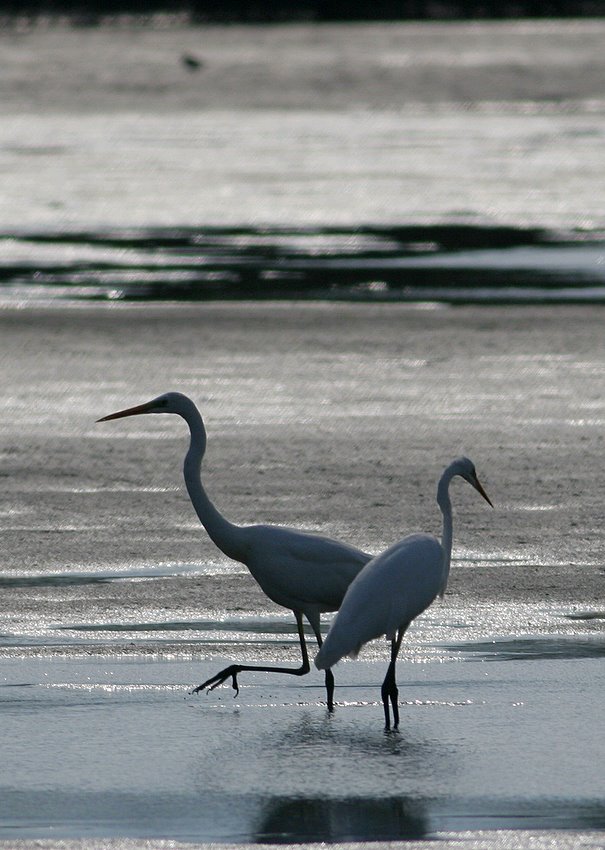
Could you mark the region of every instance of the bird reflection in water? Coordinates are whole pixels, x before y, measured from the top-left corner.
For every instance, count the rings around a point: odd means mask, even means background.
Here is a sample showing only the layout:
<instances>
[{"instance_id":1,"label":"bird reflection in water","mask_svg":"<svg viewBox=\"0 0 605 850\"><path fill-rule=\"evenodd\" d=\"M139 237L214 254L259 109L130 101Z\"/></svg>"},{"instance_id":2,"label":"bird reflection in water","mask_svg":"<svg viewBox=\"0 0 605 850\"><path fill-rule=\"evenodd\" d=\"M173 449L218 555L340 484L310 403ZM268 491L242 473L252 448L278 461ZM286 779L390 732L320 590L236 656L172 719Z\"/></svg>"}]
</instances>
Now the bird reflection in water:
<instances>
[{"instance_id":1,"label":"bird reflection in water","mask_svg":"<svg viewBox=\"0 0 605 850\"><path fill-rule=\"evenodd\" d=\"M254 840L258 843L289 843L391 840L406 840L421 839L428 834L429 826L422 804L416 799L405 797L377 798L365 797L329 800L324 797L303 798L291 797L269 799L264 807L259 825L255 832Z\"/></svg>"}]
</instances>

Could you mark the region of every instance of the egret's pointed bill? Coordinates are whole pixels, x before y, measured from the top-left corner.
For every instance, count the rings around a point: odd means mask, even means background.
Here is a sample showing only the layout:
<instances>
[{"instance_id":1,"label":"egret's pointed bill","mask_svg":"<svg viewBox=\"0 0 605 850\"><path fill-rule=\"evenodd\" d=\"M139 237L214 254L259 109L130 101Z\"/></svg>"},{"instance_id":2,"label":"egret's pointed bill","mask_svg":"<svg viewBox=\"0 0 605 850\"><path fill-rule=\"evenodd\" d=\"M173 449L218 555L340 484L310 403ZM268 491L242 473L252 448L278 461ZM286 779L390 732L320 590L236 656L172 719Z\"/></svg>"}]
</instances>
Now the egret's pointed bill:
<instances>
[{"instance_id":1,"label":"egret's pointed bill","mask_svg":"<svg viewBox=\"0 0 605 850\"><path fill-rule=\"evenodd\" d=\"M490 499L486 493L478 478L475 476L471 481L471 482L475 488L482 496L488 503L493 509L494 506Z\"/></svg>"},{"instance_id":2,"label":"egret's pointed bill","mask_svg":"<svg viewBox=\"0 0 605 850\"><path fill-rule=\"evenodd\" d=\"M95 421L97 422L101 422L121 418L145 413L149 412L151 405L150 403L145 403L143 404L126 409L107 415Z\"/></svg>"}]
</instances>

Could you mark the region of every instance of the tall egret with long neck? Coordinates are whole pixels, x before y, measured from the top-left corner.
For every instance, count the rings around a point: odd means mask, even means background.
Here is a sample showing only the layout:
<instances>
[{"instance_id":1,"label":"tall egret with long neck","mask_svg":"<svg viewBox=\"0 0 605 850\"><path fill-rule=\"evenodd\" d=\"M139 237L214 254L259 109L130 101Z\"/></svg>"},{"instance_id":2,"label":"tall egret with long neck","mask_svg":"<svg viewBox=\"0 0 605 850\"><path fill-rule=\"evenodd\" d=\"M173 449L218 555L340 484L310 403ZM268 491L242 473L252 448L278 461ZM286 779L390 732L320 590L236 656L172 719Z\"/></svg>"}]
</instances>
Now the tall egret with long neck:
<instances>
[{"instance_id":1,"label":"tall egret with long neck","mask_svg":"<svg viewBox=\"0 0 605 850\"><path fill-rule=\"evenodd\" d=\"M437 501L443 516L442 541L429 534L417 533L407 536L367 563L351 584L323 644L315 659L315 665L320 669L328 670L347 654L356 657L364 644L385 634L391 644L391 659L381 690L386 729L390 729L389 700L392 707L394 729L399 725L398 694L395 673L395 667L403 636L410 623L430 605L438 595L443 596L449 576L452 546L453 525L449 486L454 476L460 476L474 487L488 503L492 504L477 477L474 465L468 458L462 457L449 464L438 482Z\"/></svg>"},{"instance_id":2,"label":"tall egret with long neck","mask_svg":"<svg viewBox=\"0 0 605 850\"><path fill-rule=\"evenodd\" d=\"M238 693L238 674L245 671L277 672L301 676L311 671L303 626L303 614L309 622L320 647L322 643L320 628L320 613L338 610L350 583L372 556L348 544L289 528L265 525L238 526L228 521L211 502L201 482L201 465L206 449L206 433L202 417L192 400L181 393L169 392L143 404L102 417L99 422L143 414L163 413L180 415L189 426L190 442L183 468L185 483L194 509L213 542L230 558L245 564L266 595L277 604L293 611L296 621L302 656L301 666L297 668L232 664L195 688L194 693L207 688L211 690L231 678L233 689ZM328 709L333 710L334 679L331 670L326 670L325 678Z\"/></svg>"}]
</instances>

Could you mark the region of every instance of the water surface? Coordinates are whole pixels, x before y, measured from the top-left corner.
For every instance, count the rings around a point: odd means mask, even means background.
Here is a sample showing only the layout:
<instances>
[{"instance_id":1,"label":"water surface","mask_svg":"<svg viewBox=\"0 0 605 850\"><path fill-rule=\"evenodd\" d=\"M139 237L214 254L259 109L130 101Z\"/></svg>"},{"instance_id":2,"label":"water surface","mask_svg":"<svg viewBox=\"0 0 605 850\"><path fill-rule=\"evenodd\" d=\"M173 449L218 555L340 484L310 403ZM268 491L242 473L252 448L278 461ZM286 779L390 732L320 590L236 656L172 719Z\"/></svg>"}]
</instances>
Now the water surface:
<instances>
[{"instance_id":1,"label":"water surface","mask_svg":"<svg viewBox=\"0 0 605 850\"><path fill-rule=\"evenodd\" d=\"M422 659L413 636L399 667L402 726L398 733L384 734L378 692L386 661L366 660L337 667L337 710L332 718L326 712L319 673L300 681L249 673L236 699L228 688L194 697L188 695L192 675L209 676L226 657L202 658L184 662L176 642L167 658L161 639L147 660L91 638L90 657L2 658L1 710L4 733L1 838L152 837L194 842L276 843L370 841L438 838L445 833L487 829L562 830L605 830L604 788L598 748L599 709L602 687L603 636L593 637L594 655L584 653L585 640L567 640L566 652L510 654L508 640L492 642L489 649L498 665L460 664L443 648ZM527 638L524 645L557 646L557 638ZM481 646L455 647L473 660ZM241 646L225 644L228 656L241 656ZM254 640L246 639L248 650L257 651ZM273 634L273 649L281 639Z\"/></svg>"},{"instance_id":2,"label":"water surface","mask_svg":"<svg viewBox=\"0 0 605 850\"><path fill-rule=\"evenodd\" d=\"M0 239L0 298L3 304L42 303L55 300L164 301L253 300L316 300L368 302L523 303L601 303L605 298L605 243L600 232L553 232L527 228L458 225L334 228L203 228L129 229L91 233L20 233Z\"/></svg>"}]
</instances>

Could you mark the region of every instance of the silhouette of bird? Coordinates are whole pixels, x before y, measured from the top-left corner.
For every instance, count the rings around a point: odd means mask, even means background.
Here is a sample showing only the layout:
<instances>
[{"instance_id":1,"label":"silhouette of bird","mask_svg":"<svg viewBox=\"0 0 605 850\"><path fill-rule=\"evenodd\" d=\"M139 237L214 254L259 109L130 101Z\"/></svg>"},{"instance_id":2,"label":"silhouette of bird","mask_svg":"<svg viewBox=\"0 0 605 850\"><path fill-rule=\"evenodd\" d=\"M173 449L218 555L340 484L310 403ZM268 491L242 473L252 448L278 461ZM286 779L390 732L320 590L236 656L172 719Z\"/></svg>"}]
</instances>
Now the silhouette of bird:
<instances>
[{"instance_id":1,"label":"silhouette of bird","mask_svg":"<svg viewBox=\"0 0 605 850\"><path fill-rule=\"evenodd\" d=\"M211 539L228 557L245 564L266 595L277 604L293 611L296 622L302 657L301 666L297 668L232 664L196 687L193 694L206 689L212 690L230 678L237 697L239 690L237 676L243 671L258 671L284 673L301 676L309 672L310 666L304 633L303 616L309 621L318 644L321 648L320 614L338 609L350 583L372 556L348 544L290 528L266 525L239 526L231 523L218 511L207 495L201 480L201 465L206 449L206 433L202 417L193 401L181 393L169 392L143 404L102 417L99 422L142 414L162 413L180 415L190 427L190 445L184 460L184 479L193 507ZM326 669L325 678L328 710L333 711L334 678L331 671Z\"/></svg>"},{"instance_id":2,"label":"silhouette of bird","mask_svg":"<svg viewBox=\"0 0 605 850\"><path fill-rule=\"evenodd\" d=\"M453 526L449 486L454 476L460 476L474 487L489 504L493 506L478 479L472 461L463 457L452 462L441 475L437 490L437 502L443 514L443 528L441 541L429 534L417 533L407 536L368 562L351 584L323 644L315 659L316 668L327 670L346 655L357 656L362 646L371 640L384 635L391 641L391 659L381 690L386 729L390 729L389 699L392 707L394 729L399 726L398 693L395 674L395 667L403 636L411 622L429 606L438 595L443 595L448 581L451 557Z\"/></svg>"},{"instance_id":3,"label":"silhouette of bird","mask_svg":"<svg viewBox=\"0 0 605 850\"><path fill-rule=\"evenodd\" d=\"M188 54L186 53L181 55L180 61L184 68L193 73L201 70L204 66L204 61L192 54Z\"/></svg>"}]
</instances>

